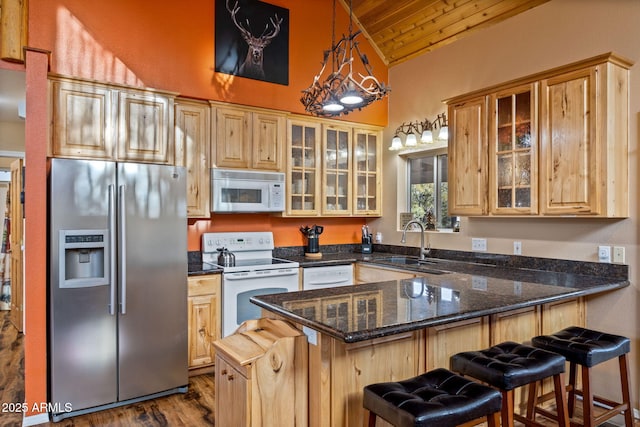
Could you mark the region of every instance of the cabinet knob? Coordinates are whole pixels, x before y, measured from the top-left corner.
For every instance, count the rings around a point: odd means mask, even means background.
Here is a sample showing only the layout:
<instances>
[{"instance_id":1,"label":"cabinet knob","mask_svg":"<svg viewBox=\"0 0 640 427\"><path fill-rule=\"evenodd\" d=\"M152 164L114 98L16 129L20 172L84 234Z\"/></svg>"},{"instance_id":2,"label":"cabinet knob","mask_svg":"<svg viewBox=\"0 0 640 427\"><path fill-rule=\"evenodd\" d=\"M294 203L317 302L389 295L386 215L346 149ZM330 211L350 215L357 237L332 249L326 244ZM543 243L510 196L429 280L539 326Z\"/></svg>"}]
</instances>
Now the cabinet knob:
<instances>
[{"instance_id":1,"label":"cabinet knob","mask_svg":"<svg viewBox=\"0 0 640 427\"><path fill-rule=\"evenodd\" d=\"M228 370L224 369L221 371L221 375L227 375L227 371Z\"/></svg>"},{"instance_id":2,"label":"cabinet knob","mask_svg":"<svg viewBox=\"0 0 640 427\"><path fill-rule=\"evenodd\" d=\"M231 381L234 379L234 375L232 374L231 373L228 377L228 380Z\"/></svg>"}]
</instances>

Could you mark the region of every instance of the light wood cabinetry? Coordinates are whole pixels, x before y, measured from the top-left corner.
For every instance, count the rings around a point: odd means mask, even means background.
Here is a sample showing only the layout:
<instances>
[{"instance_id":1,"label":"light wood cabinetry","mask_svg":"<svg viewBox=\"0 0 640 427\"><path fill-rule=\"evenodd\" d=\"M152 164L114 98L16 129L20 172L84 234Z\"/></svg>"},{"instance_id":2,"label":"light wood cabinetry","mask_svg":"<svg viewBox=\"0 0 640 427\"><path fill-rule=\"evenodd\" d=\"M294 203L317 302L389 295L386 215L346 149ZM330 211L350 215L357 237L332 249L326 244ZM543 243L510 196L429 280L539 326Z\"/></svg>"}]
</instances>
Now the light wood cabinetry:
<instances>
[{"instance_id":1,"label":"light wood cabinetry","mask_svg":"<svg viewBox=\"0 0 640 427\"><path fill-rule=\"evenodd\" d=\"M343 216L351 214L352 200L352 129L343 125L324 124L323 129L323 142L322 146L323 160L322 211L322 215L328 216L333 215Z\"/></svg>"},{"instance_id":2,"label":"light wood cabinetry","mask_svg":"<svg viewBox=\"0 0 640 427\"><path fill-rule=\"evenodd\" d=\"M287 164L287 205L285 216L381 216L381 182L382 178L381 157L382 130L378 128L361 125L353 125L326 120L317 120L293 116L288 119Z\"/></svg>"},{"instance_id":3,"label":"light wood cabinetry","mask_svg":"<svg viewBox=\"0 0 640 427\"><path fill-rule=\"evenodd\" d=\"M382 157L380 152L380 148L382 143L382 135L381 131L375 129L355 128L353 135L353 176L353 184L354 200L353 211L354 215L375 216L380 216L382 213L381 205L382 201Z\"/></svg>"},{"instance_id":4,"label":"light wood cabinetry","mask_svg":"<svg viewBox=\"0 0 640 427\"><path fill-rule=\"evenodd\" d=\"M320 213L322 163L320 155L321 147L321 122L291 118L287 122L287 186L287 197L286 216L316 216Z\"/></svg>"},{"instance_id":5,"label":"light wood cabinetry","mask_svg":"<svg viewBox=\"0 0 640 427\"><path fill-rule=\"evenodd\" d=\"M628 146L629 74L630 63L613 58L582 69L574 70L542 80L541 85L542 96L541 115L541 209L544 214L575 215L589 215L607 217L628 217Z\"/></svg>"},{"instance_id":6,"label":"light wood cabinetry","mask_svg":"<svg viewBox=\"0 0 640 427\"><path fill-rule=\"evenodd\" d=\"M115 129L117 118L117 92L106 85L94 82L63 78L50 78L49 82L51 138L50 156L58 157L109 159L113 157L116 138Z\"/></svg>"},{"instance_id":7,"label":"light wood cabinetry","mask_svg":"<svg viewBox=\"0 0 640 427\"><path fill-rule=\"evenodd\" d=\"M174 130L175 152L175 165L186 167L187 179L187 192L186 196L188 217L195 218L210 218L210 212L210 148L211 142L210 107L207 102L178 98L175 105L175 126Z\"/></svg>"},{"instance_id":8,"label":"light wood cabinetry","mask_svg":"<svg viewBox=\"0 0 640 427\"><path fill-rule=\"evenodd\" d=\"M202 276L192 276L188 278L188 353L189 369L211 367L214 362L215 352L212 343L221 337L221 309L220 305L221 275L204 275Z\"/></svg>"},{"instance_id":9,"label":"light wood cabinetry","mask_svg":"<svg viewBox=\"0 0 640 427\"><path fill-rule=\"evenodd\" d=\"M417 274L401 270L377 266L367 265L360 263L356 263L354 270L354 282L357 284L375 282L393 280L399 280L417 277Z\"/></svg>"},{"instance_id":10,"label":"light wood cabinetry","mask_svg":"<svg viewBox=\"0 0 640 427\"><path fill-rule=\"evenodd\" d=\"M119 91L118 97L119 103L117 153L117 160L144 162L160 164L174 164L173 133L174 109L173 105L175 96L156 91L127 89Z\"/></svg>"},{"instance_id":11,"label":"light wood cabinetry","mask_svg":"<svg viewBox=\"0 0 640 427\"><path fill-rule=\"evenodd\" d=\"M453 215L472 216L535 215L556 216L560 215L620 218L628 216L628 154L629 68L634 64L613 54L605 54L448 100L451 134L449 145L449 212ZM489 134L488 146L483 140L486 128ZM490 114L485 115L487 102Z\"/></svg>"},{"instance_id":12,"label":"light wood cabinetry","mask_svg":"<svg viewBox=\"0 0 640 427\"><path fill-rule=\"evenodd\" d=\"M212 102L215 119L216 134L213 166L224 168L235 168L282 171L283 167L282 156L285 142L286 124L286 118L284 114L271 111L231 106Z\"/></svg>"},{"instance_id":13,"label":"light wood cabinetry","mask_svg":"<svg viewBox=\"0 0 640 427\"><path fill-rule=\"evenodd\" d=\"M449 214L467 216L482 215L487 212L487 103L485 96L452 104L448 108L450 135L448 150L448 189Z\"/></svg>"},{"instance_id":14,"label":"light wood cabinetry","mask_svg":"<svg viewBox=\"0 0 640 427\"><path fill-rule=\"evenodd\" d=\"M216 422L222 426L252 427L256 426L267 427L306 426L308 417L307 380L308 355L306 335L282 320L259 319L248 321L242 324L236 333L214 343L216 350L215 384L216 396Z\"/></svg>"},{"instance_id":15,"label":"light wood cabinetry","mask_svg":"<svg viewBox=\"0 0 640 427\"><path fill-rule=\"evenodd\" d=\"M538 213L538 171L537 167L538 153L538 121L537 82L503 90L489 95L491 120L489 127L489 200L491 213L503 215L512 214L525 215Z\"/></svg>"},{"instance_id":16,"label":"light wood cabinetry","mask_svg":"<svg viewBox=\"0 0 640 427\"><path fill-rule=\"evenodd\" d=\"M465 351L472 351L489 347L489 318L485 316L476 318L433 327L427 329L426 348L426 364L427 370L429 370L441 367L449 368L450 364L449 360L451 356L457 353Z\"/></svg>"},{"instance_id":17,"label":"light wood cabinetry","mask_svg":"<svg viewBox=\"0 0 640 427\"><path fill-rule=\"evenodd\" d=\"M92 81L58 76L50 76L51 120L51 138L50 155L54 157L63 157L129 161L163 164L174 164L173 136L172 132L174 116L173 105L176 94L171 92L104 84Z\"/></svg>"}]
</instances>

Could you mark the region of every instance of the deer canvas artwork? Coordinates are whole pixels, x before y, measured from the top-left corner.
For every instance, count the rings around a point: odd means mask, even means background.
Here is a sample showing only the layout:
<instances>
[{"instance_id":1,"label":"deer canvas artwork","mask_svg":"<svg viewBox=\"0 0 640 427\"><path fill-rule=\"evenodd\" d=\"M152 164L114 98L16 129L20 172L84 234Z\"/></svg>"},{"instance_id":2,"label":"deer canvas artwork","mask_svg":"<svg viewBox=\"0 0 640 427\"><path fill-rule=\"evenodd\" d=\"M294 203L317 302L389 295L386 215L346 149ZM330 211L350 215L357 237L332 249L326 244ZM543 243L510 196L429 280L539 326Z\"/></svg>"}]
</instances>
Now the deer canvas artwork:
<instances>
[{"instance_id":1,"label":"deer canvas artwork","mask_svg":"<svg viewBox=\"0 0 640 427\"><path fill-rule=\"evenodd\" d=\"M289 23L289 10L284 8L255 0L215 0L215 71L253 79L288 85L289 75L288 67Z\"/></svg>"}]
</instances>

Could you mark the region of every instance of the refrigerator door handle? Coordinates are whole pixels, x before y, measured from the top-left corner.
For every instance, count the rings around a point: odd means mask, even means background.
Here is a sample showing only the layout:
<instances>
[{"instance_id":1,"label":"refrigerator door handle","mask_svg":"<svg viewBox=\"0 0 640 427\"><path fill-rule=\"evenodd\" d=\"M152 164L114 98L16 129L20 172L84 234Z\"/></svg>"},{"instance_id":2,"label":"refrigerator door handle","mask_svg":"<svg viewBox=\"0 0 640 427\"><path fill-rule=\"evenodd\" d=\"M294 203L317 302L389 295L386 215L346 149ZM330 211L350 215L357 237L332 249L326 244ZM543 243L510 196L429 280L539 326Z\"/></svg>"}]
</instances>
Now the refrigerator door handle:
<instances>
[{"instance_id":1,"label":"refrigerator door handle","mask_svg":"<svg viewBox=\"0 0 640 427\"><path fill-rule=\"evenodd\" d=\"M110 288L110 292L109 315L115 315L116 307L116 228L116 214L115 185L108 185L108 212L109 234L109 262L110 272L109 276Z\"/></svg>"},{"instance_id":2,"label":"refrigerator door handle","mask_svg":"<svg viewBox=\"0 0 640 427\"><path fill-rule=\"evenodd\" d=\"M126 314L126 258L127 260L126 251L126 222L125 195L126 185L120 185L118 193L119 213L119 239L120 249L119 253L120 259L120 305L120 314Z\"/></svg>"}]
</instances>

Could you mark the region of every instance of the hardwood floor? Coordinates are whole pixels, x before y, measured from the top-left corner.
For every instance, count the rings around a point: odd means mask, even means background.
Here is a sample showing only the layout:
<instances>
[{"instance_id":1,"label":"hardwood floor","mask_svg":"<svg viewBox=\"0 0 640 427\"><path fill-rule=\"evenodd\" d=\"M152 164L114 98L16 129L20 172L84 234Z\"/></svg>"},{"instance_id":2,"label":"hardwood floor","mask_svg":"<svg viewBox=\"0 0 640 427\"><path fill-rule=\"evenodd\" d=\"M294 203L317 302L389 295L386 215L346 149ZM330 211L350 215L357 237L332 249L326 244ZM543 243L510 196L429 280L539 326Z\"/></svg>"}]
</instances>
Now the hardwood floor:
<instances>
[{"instance_id":1,"label":"hardwood floor","mask_svg":"<svg viewBox=\"0 0 640 427\"><path fill-rule=\"evenodd\" d=\"M11 323L9 319L10 311L1 311L0 316L0 403L4 404L13 403L20 403L24 402L24 363L23 334L19 334L16 329ZM0 416L0 425L13 427L22 425L23 412L17 412L9 410L3 406Z\"/></svg>"},{"instance_id":2,"label":"hardwood floor","mask_svg":"<svg viewBox=\"0 0 640 427\"><path fill-rule=\"evenodd\" d=\"M143 426L150 427L215 426L214 414L215 402L214 380L213 373L190 377L188 393L178 394L75 417L55 423L45 423L38 426L65 427L136 427ZM0 342L0 403L24 402L24 364L23 335L18 333L9 320L8 312L0 312L1 331ZM18 427L22 425L23 413L4 412L0 414L0 427Z\"/></svg>"}]
</instances>

